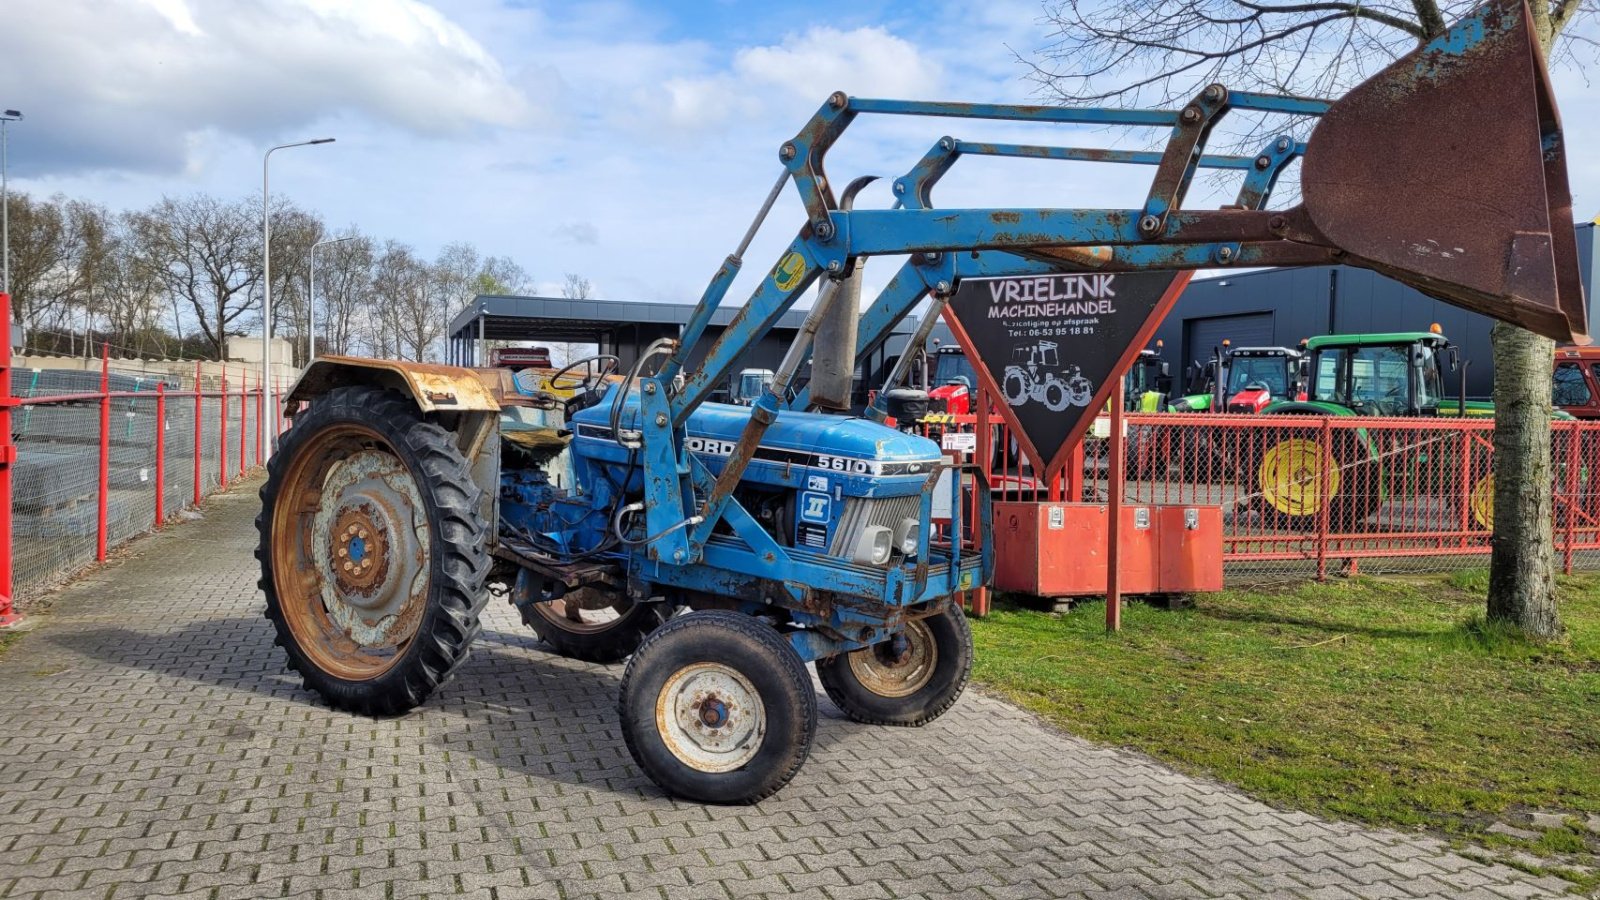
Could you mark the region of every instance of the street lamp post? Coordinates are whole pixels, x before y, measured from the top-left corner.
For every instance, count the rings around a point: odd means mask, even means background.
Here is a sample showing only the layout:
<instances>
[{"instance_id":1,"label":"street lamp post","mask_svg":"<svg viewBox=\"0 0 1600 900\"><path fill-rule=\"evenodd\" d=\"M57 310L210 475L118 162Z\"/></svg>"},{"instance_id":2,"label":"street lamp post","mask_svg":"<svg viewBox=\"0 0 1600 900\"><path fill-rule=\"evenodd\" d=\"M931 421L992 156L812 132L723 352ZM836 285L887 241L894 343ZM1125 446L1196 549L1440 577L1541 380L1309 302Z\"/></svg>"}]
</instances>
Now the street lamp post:
<instances>
[{"instance_id":1,"label":"street lamp post","mask_svg":"<svg viewBox=\"0 0 1600 900\"><path fill-rule=\"evenodd\" d=\"M335 138L320 138L311 140L274 146L266 151L263 158L263 182L262 189L263 211L263 295L262 383L264 394L264 416L274 416L273 428L262 430L273 434L265 448L258 448L258 458L263 460L270 455L277 438L273 387L271 371L271 337L272 313L270 267L270 209L269 166L271 155L277 150L321 144L332 143Z\"/></svg>"},{"instance_id":2,"label":"street lamp post","mask_svg":"<svg viewBox=\"0 0 1600 900\"><path fill-rule=\"evenodd\" d=\"M316 252L318 248L326 245L347 242L355 239L355 234L347 237L327 239L313 243L310 253L308 297L308 364L316 355L316 320L315 313L316 291Z\"/></svg>"},{"instance_id":3,"label":"street lamp post","mask_svg":"<svg viewBox=\"0 0 1600 900\"><path fill-rule=\"evenodd\" d=\"M9 293L11 288L9 276L9 203L7 145L7 125L11 122L20 121L24 118L20 110L8 109L0 113L0 234L0 258L3 258L3 276L0 276L0 292Z\"/></svg>"}]
</instances>

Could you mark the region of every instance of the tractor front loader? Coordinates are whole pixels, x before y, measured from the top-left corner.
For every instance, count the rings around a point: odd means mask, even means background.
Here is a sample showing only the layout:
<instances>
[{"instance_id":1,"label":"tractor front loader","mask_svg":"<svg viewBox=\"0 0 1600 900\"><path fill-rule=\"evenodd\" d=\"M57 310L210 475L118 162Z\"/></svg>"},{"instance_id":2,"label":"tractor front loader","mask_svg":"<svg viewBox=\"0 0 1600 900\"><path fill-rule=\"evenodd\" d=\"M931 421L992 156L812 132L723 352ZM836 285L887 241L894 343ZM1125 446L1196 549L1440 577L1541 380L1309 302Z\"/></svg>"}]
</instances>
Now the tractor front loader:
<instances>
[{"instance_id":1,"label":"tractor front loader","mask_svg":"<svg viewBox=\"0 0 1600 900\"><path fill-rule=\"evenodd\" d=\"M970 550L962 535L988 529L988 503L976 502L977 522L963 522L962 484L985 485L982 474L952 473L935 442L840 413L815 380L803 405L793 383L808 357L816 372L850 373L854 351L911 309L876 304L857 322L849 280L866 257L908 255L911 277L943 304L961 279L985 267L1112 272L1345 262L1382 271L1456 304L1565 340L1586 339L1560 127L1525 6L1497 1L1334 103L1205 87L1183 109L1134 111L865 99L834 93L779 154L784 170L738 249L722 263L678 339L658 341L624 369L616 357L598 356L543 375L339 358L315 360L288 397L302 406L270 464L260 520L262 579L269 617L291 665L331 705L369 715L397 714L424 702L466 659L491 582L499 584L559 653L602 662L630 657L621 683L620 730L640 769L672 795L708 802L753 802L783 787L803 765L818 725L809 662L830 698L855 721L920 726L946 711L966 686L973 644L955 597L990 577L989 540ZM1154 127L1169 132L1143 205L1124 209L934 209L925 196L884 209L855 208L824 172L826 153L860 115ZM1235 109L1320 119L1302 157L1302 204L1288 209L1185 210L1182 203L1217 119ZM720 338L705 348L707 327L743 265L742 257L781 190L793 184L807 218ZM751 407L711 403L742 357L815 284L821 287L797 338ZM949 521L935 521L934 491L948 489ZM1057 414L1084 418L1105 399Z\"/></svg>"}]
</instances>

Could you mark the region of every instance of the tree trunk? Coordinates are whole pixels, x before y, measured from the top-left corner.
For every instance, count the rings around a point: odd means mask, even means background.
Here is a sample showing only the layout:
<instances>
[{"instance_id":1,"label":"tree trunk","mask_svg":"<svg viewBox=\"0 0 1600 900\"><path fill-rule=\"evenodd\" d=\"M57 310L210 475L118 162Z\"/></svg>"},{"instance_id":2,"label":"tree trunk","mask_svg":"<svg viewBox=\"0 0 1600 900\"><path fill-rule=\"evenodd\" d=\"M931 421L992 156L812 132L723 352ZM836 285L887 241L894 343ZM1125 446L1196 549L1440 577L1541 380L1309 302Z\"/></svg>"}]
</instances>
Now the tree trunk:
<instances>
[{"instance_id":1,"label":"tree trunk","mask_svg":"<svg viewBox=\"0 0 1600 900\"><path fill-rule=\"evenodd\" d=\"M1497 323L1492 330L1495 417L1494 442L1494 522L1487 609L1487 619L1513 625L1534 640L1555 640L1564 634L1556 606L1553 534L1551 395L1554 342L1507 323Z\"/></svg>"}]
</instances>

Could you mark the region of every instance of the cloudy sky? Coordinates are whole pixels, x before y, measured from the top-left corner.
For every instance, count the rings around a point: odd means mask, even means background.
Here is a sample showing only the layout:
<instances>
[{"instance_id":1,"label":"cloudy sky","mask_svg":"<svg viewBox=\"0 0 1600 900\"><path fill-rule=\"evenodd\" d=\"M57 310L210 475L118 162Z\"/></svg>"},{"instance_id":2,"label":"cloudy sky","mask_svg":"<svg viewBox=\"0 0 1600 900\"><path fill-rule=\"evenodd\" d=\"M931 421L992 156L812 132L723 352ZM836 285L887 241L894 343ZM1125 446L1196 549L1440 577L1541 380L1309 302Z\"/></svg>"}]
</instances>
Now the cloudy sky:
<instances>
[{"instance_id":1,"label":"cloudy sky","mask_svg":"<svg viewBox=\"0 0 1600 900\"><path fill-rule=\"evenodd\" d=\"M448 241L469 240L486 253L511 255L549 291L570 271L590 277L604 298L691 301L738 238L779 169L775 151L835 88L857 95L1023 102L1032 96L1016 54L1031 56L1046 40L1038 0L817 0L813 3L476 0L7 0L0 42L0 106L20 108L28 118L11 129L12 184L36 194L63 192L121 209L199 190L236 198L259 190L261 150L275 143L332 135L338 143L274 155L273 190L317 210L336 228L348 224L433 252ZM940 188L940 205L1138 205L1144 194L1136 173L1050 163L978 161L959 167ZM859 173L900 175L948 128L964 138L1107 142L1113 137L1096 133L1067 136L985 123L859 119L829 162L836 182ZM1600 138L1600 88L1566 68L1555 73L1571 147L1594 147ZM1600 214L1600 153L1570 151L1577 215ZM790 196L749 262L763 271L801 219Z\"/></svg>"}]
</instances>

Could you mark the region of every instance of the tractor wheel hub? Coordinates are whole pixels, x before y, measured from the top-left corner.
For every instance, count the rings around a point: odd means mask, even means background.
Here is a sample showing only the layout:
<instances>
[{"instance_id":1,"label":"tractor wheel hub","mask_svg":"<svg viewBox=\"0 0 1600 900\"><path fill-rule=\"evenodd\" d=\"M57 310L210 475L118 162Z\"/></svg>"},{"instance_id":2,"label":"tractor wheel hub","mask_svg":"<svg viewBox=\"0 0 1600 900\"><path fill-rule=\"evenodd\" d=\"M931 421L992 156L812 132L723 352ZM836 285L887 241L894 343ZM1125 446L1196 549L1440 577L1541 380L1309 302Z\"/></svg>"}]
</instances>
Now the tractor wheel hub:
<instances>
[{"instance_id":1,"label":"tractor wheel hub","mask_svg":"<svg viewBox=\"0 0 1600 900\"><path fill-rule=\"evenodd\" d=\"M329 617L356 643L367 648L395 647L415 633L425 606L428 581L429 537L424 504L414 479L398 459L388 454L371 450L358 452L331 465L322 489L323 501L314 518L312 545L323 604Z\"/></svg>"}]
</instances>

